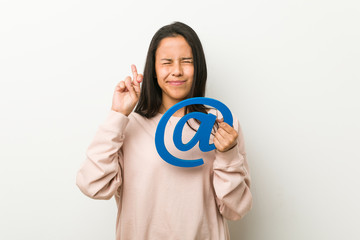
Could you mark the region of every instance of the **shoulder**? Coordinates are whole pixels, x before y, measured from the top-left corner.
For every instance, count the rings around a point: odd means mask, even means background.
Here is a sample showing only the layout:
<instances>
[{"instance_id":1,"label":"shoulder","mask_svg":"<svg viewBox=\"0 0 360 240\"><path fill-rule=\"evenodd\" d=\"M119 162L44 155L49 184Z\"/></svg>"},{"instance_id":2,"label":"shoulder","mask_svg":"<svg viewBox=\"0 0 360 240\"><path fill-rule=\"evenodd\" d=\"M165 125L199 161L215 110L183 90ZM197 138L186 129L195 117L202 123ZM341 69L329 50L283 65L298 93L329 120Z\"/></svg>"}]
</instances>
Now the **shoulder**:
<instances>
[{"instance_id":1,"label":"shoulder","mask_svg":"<svg viewBox=\"0 0 360 240\"><path fill-rule=\"evenodd\" d=\"M133 112L128 116L130 121L132 122L145 123L151 122L158 121L159 118L160 120L160 116L158 115L157 115L151 118L146 118L146 117L139 114L135 112Z\"/></svg>"},{"instance_id":2,"label":"shoulder","mask_svg":"<svg viewBox=\"0 0 360 240\"><path fill-rule=\"evenodd\" d=\"M129 124L128 131L133 132L143 131L144 130L149 133L152 134L155 132L157 126L160 119L160 118L157 114L156 116L151 118L147 118L135 112L133 112L128 116L129 120Z\"/></svg>"}]
</instances>

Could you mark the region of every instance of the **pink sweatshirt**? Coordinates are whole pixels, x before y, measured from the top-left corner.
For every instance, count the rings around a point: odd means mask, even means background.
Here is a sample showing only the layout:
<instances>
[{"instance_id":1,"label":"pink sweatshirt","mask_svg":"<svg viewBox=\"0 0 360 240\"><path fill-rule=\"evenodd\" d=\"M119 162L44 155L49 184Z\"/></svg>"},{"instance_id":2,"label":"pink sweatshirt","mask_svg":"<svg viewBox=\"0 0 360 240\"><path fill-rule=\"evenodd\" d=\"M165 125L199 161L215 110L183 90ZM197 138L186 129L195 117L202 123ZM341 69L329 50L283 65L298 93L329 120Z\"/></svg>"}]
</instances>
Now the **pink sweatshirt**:
<instances>
[{"instance_id":1,"label":"pink sweatshirt","mask_svg":"<svg viewBox=\"0 0 360 240\"><path fill-rule=\"evenodd\" d=\"M86 152L86 159L77 174L76 184L85 195L95 199L109 199L114 195L118 209L116 225L116 240L196 240L224 240L230 239L226 219L237 220L243 217L252 207L252 195L250 191L250 175L244 147L244 139L238 120L234 117L234 127L239 136L237 145L226 153L215 150L206 153L199 151L198 144L192 149L186 152L178 151L173 143L172 133L177 122L180 118L172 116L166 127L165 136L165 144L169 152L175 156L184 159L194 159L203 158L204 164L198 167L184 168L171 165L166 162L158 155L154 141L157 124L162 116L160 113L151 119L147 119L136 113L131 113L128 117L115 111L111 110L105 120L100 126ZM183 143L189 141L195 133L185 124L183 132ZM190 120L193 127L197 129L195 121Z\"/></svg>"}]
</instances>

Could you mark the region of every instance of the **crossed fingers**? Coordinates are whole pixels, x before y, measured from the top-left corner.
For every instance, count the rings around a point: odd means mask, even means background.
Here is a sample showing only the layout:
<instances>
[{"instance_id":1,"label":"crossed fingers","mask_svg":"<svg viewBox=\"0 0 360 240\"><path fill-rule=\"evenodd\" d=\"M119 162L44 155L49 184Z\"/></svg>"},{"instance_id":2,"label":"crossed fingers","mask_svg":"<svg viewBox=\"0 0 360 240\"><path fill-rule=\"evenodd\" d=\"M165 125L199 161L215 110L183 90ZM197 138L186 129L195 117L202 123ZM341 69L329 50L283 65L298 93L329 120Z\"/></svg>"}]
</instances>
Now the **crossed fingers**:
<instances>
[{"instance_id":1,"label":"crossed fingers","mask_svg":"<svg viewBox=\"0 0 360 240\"><path fill-rule=\"evenodd\" d=\"M126 77L124 81L120 81L119 86L121 92L129 92L132 98L137 99L140 93L140 82L142 81L143 77L143 75L137 73L137 69L135 65L133 63L131 66L133 77L133 79L129 76Z\"/></svg>"},{"instance_id":2,"label":"crossed fingers","mask_svg":"<svg viewBox=\"0 0 360 240\"><path fill-rule=\"evenodd\" d=\"M131 66L133 75L133 79L132 83L135 91L138 95L140 92L140 83L142 80L142 76L143 78L142 74L138 74L137 71L137 69L135 65L133 63Z\"/></svg>"}]
</instances>

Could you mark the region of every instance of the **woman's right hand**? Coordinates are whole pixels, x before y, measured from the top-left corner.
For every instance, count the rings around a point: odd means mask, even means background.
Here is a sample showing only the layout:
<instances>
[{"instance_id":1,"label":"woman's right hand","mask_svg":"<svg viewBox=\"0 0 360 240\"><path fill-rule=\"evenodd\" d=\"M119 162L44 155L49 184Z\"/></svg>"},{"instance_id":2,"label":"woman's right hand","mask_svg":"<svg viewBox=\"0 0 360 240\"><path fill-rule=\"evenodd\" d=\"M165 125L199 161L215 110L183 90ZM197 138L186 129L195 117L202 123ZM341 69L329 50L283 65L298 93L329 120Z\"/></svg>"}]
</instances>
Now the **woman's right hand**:
<instances>
[{"instance_id":1,"label":"woman's right hand","mask_svg":"<svg viewBox=\"0 0 360 240\"><path fill-rule=\"evenodd\" d=\"M127 116L132 112L138 101L140 96L140 84L143 79L143 74L138 74L135 64L131 65L133 77L133 79L129 76L126 77L125 80L119 82L116 87L114 93L112 103L112 110L119 112Z\"/></svg>"}]
</instances>

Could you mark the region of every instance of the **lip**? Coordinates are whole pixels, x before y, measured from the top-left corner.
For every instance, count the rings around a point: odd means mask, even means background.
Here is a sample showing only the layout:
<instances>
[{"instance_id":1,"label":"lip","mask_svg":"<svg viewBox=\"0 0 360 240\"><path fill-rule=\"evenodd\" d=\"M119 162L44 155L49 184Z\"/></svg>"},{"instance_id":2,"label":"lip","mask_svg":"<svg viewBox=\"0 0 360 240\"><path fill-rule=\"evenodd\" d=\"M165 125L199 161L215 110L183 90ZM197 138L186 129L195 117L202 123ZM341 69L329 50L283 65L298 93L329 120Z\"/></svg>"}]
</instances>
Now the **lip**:
<instances>
[{"instance_id":1,"label":"lip","mask_svg":"<svg viewBox=\"0 0 360 240\"><path fill-rule=\"evenodd\" d=\"M167 82L169 85L178 86L183 84L187 81L185 80L181 81L169 81Z\"/></svg>"}]
</instances>

